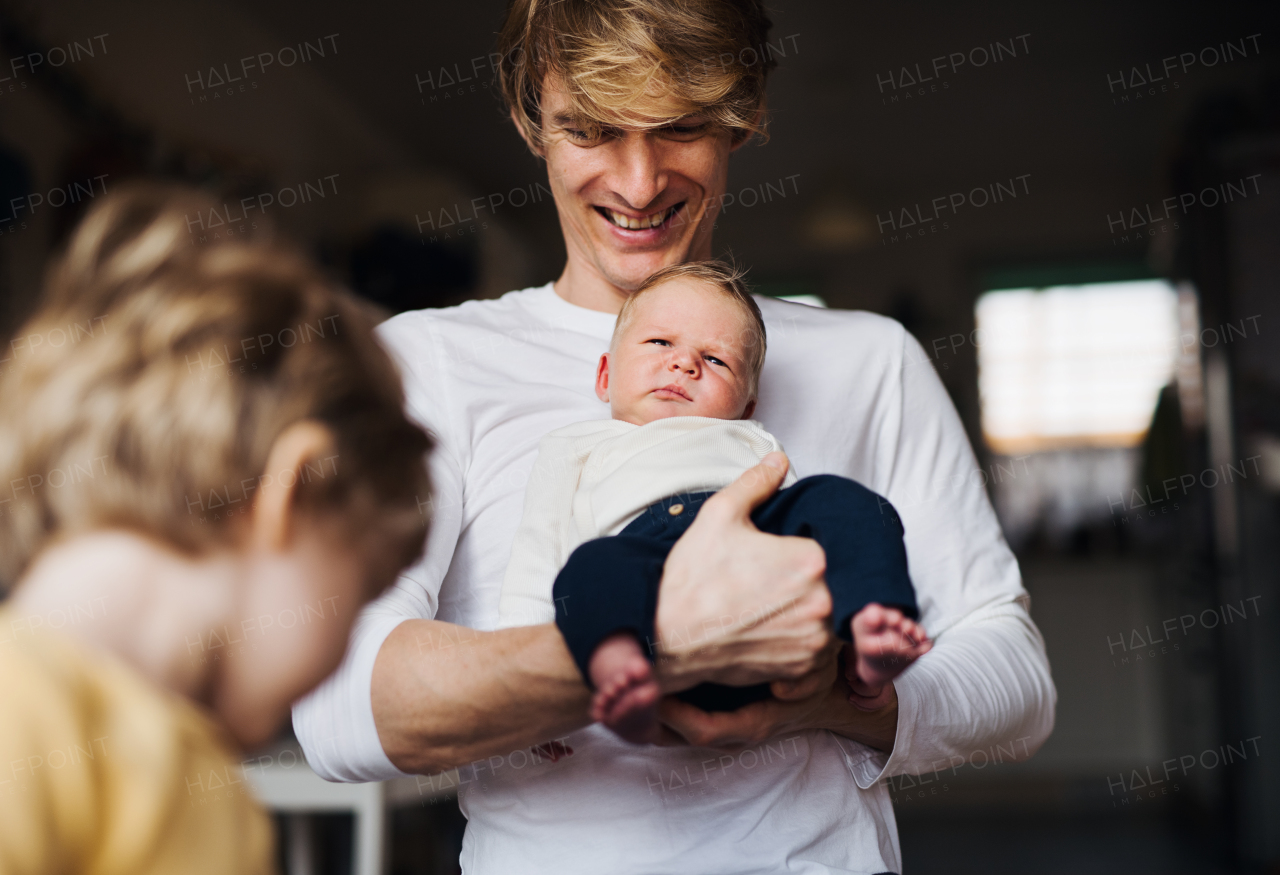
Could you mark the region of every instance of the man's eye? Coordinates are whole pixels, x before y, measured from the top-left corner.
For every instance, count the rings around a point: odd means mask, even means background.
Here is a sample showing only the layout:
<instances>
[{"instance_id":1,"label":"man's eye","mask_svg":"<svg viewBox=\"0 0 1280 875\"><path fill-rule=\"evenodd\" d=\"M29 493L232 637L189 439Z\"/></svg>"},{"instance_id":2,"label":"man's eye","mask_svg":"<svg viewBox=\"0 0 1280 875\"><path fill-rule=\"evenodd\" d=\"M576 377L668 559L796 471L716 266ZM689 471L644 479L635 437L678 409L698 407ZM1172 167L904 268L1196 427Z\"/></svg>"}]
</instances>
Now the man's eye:
<instances>
[{"instance_id":1,"label":"man's eye","mask_svg":"<svg viewBox=\"0 0 1280 875\"><path fill-rule=\"evenodd\" d=\"M598 129L588 128L577 128L565 127L561 128L570 140L577 145L588 146L598 145L609 138L617 136L618 132L614 129L603 127Z\"/></svg>"},{"instance_id":2,"label":"man's eye","mask_svg":"<svg viewBox=\"0 0 1280 875\"><path fill-rule=\"evenodd\" d=\"M673 124L662 128L663 134L669 138L685 140L695 139L705 134L709 126L707 123L699 123L695 124Z\"/></svg>"}]
</instances>

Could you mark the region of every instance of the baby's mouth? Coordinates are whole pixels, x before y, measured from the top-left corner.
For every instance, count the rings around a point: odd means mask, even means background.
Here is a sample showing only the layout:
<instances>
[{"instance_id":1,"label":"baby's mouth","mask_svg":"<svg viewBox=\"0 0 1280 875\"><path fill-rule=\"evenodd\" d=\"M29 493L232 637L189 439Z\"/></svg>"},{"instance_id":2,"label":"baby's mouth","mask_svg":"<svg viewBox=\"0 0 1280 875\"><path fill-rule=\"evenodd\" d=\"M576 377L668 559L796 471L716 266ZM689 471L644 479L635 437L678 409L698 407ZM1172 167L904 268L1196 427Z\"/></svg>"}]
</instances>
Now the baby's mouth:
<instances>
[{"instance_id":1,"label":"baby's mouth","mask_svg":"<svg viewBox=\"0 0 1280 875\"><path fill-rule=\"evenodd\" d=\"M595 206L595 210L614 226L626 230L646 230L660 228L668 225L670 221L683 206L685 202L681 202L673 206L640 218L633 217L605 207Z\"/></svg>"},{"instance_id":2,"label":"baby's mouth","mask_svg":"<svg viewBox=\"0 0 1280 875\"><path fill-rule=\"evenodd\" d=\"M671 384L655 390L655 394L664 399L679 398L688 401L692 401L691 397L680 387L674 384Z\"/></svg>"}]
</instances>

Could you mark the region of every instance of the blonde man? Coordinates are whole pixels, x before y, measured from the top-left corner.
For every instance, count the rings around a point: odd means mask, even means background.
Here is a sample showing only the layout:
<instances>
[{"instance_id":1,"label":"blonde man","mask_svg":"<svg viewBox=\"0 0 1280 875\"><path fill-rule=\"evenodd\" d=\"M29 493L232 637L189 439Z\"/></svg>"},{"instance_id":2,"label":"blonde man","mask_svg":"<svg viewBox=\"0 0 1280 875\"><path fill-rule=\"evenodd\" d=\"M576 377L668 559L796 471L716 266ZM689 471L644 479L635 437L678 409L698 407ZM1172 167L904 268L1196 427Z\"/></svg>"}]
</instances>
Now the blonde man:
<instances>
[{"instance_id":1,"label":"blonde man","mask_svg":"<svg viewBox=\"0 0 1280 875\"><path fill-rule=\"evenodd\" d=\"M466 873L900 872L900 855L885 775L935 770L975 749L1018 739L1033 752L1052 730L1054 691L1039 634L1028 616L1016 562L1000 534L959 419L920 347L898 324L880 317L758 300L771 340L756 412L806 473L835 473L861 482L893 503L901 516L922 618L936 646L877 696L861 697L834 675L822 552L812 541L760 534L748 514L781 484L786 466L776 454L709 500L665 562L656 615L659 684L668 693L708 680L739 686L773 680L775 699L712 715L668 696L660 705L668 747L629 748L601 726L588 726L589 694L556 628L546 624L484 632L497 624L500 589L540 436L578 421L609 417L592 390L595 364L608 345L618 308L649 275L671 264L707 258L732 152L762 127L769 21L755 0L519 0L511 4L499 44L502 84L517 130L546 163L569 257L555 283L445 310L403 314L382 327L381 336L402 361L411 410L440 440L431 473L441 495L426 560L365 616L340 674L295 710L295 724L313 765L333 780L370 780L464 765L459 799L469 822L461 863ZM564 735L571 756L533 763L516 750ZM767 741L748 759L709 748Z\"/></svg>"}]
</instances>

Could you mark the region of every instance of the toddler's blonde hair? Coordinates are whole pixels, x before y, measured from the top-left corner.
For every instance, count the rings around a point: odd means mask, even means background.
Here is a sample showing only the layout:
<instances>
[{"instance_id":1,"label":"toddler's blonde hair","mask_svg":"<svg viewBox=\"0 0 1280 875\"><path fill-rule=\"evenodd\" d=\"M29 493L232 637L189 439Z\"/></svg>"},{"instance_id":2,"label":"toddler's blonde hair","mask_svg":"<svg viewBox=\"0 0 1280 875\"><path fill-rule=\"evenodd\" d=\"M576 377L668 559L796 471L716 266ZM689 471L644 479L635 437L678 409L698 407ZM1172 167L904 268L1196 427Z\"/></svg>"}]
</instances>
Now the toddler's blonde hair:
<instances>
[{"instance_id":1,"label":"toddler's blonde hair","mask_svg":"<svg viewBox=\"0 0 1280 875\"><path fill-rule=\"evenodd\" d=\"M327 425L337 441L333 457L305 465L296 493L300 511L338 515L352 539L376 538L379 566L369 572L384 584L422 551L429 485L423 460L432 443L404 414L402 390L394 365L370 333L372 322L358 302L341 292L305 259L282 244L238 239L199 246L189 232L191 216L217 207L206 195L173 186L135 185L111 195L88 214L50 274L39 310L12 339L13 362L0 380L0 582L12 584L51 539L109 527L131 528L191 554L229 543L233 520L250 504L264 471L269 451L282 430L304 419Z\"/></svg>"}]
</instances>

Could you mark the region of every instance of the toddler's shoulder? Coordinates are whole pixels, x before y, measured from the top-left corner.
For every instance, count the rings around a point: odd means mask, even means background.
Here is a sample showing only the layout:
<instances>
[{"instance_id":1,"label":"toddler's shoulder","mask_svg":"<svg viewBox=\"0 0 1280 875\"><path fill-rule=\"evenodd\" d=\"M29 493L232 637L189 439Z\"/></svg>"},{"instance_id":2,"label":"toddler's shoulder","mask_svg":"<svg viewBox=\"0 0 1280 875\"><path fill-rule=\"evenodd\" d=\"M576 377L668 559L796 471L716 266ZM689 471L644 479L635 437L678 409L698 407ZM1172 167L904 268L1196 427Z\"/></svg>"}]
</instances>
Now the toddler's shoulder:
<instances>
[{"instance_id":1,"label":"toddler's shoulder","mask_svg":"<svg viewBox=\"0 0 1280 875\"><path fill-rule=\"evenodd\" d=\"M60 634L48 633L0 641L0 688L5 689L6 705L0 713L0 761L16 765L7 786L0 786L0 846L36 862L28 871L83 871L85 858L103 862L112 871L144 872L187 871L209 865L211 871L268 872L271 848L271 822L253 798L227 735L206 713L188 701L156 687L123 662ZM0 609L0 622L13 629L14 614ZM215 659L225 652L205 649L197 659ZM128 810L128 823L106 815Z\"/></svg>"}]
</instances>

